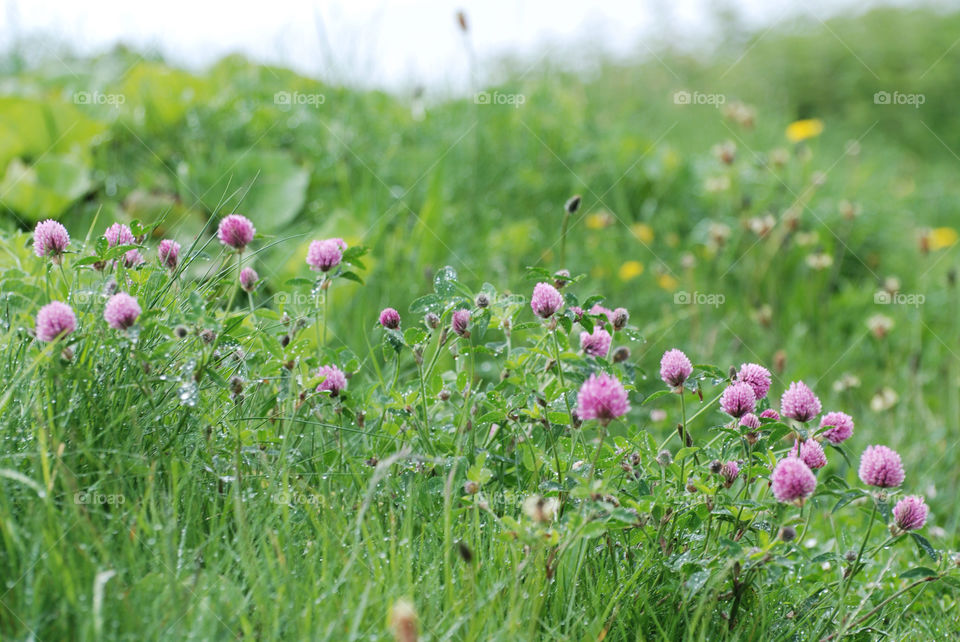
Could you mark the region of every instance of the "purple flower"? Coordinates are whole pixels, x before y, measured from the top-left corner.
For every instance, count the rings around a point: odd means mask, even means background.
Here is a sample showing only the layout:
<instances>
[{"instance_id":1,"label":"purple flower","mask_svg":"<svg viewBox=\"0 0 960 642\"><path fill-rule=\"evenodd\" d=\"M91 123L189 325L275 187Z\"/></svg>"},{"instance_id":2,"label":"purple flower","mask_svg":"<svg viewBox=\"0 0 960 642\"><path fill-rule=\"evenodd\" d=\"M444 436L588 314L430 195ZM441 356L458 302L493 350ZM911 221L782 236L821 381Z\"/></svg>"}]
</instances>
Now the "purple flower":
<instances>
[{"instance_id":1,"label":"purple flower","mask_svg":"<svg viewBox=\"0 0 960 642\"><path fill-rule=\"evenodd\" d=\"M723 464L720 474L724 478L725 486L729 488L733 484L739 473L739 464L735 461L731 460Z\"/></svg>"},{"instance_id":2,"label":"purple flower","mask_svg":"<svg viewBox=\"0 0 960 642\"><path fill-rule=\"evenodd\" d=\"M455 332L460 336L465 337L469 337L468 327L470 322L471 314L469 310L463 309L454 311L452 318L452 325Z\"/></svg>"},{"instance_id":3,"label":"purple flower","mask_svg":"<svg viewBox=\"0 0 960 642\"><path fill-rule=\"evenodd\" d=\"M800 458L790 456L781 460L775 468L771 476L772 489L776 499L783 503L803 501L813 493L817 484L816 478L808 466Z\"/></svg>"},{"instance_id":4,"label":"purple flower","mask_svg":"<svg viewBox=\"0 0 960 642\"><path fill-rule=\"evenodd\" d=\"M755 397L757 401L763 399L768 393L771 383L771 374L767 369L757 364L751 363L744 363L737 374L736 380L750 384L754 391Z\"/></svg>"},{"instance_id":5,"label":"purple flower","mask_svg":"<svg viewBox=\"0 0 960 642\"><path fill-rule=\"evenodd\" d=\"M326 272L339 265L343 257L343 252L347 247L346 242L340 238L333 238L322 240L315 240L311 242L307 254L306 261L312 270L317 271Z\"/></svg>"},{"instance_id":6,"label":"purple flower","mask_svg":"<svg viewBox=\"0 0 960 642\"><path fill-rule=\"evenodd\" d=\"M781 398L781 414L800 422L807 422L821 412L821 403L812 390L801 381L791 383Z\"/></svg>"},{"instance_id":7,"label":"purple flower","mask_svg":"<svg viewBox=\"0 0 960 642\"><path fill-rule=\"evenodd\" d=\"M109 247L115 247L119 245L130 245L135 243L135 239L129 226L119 223L114 223L104 232L103 236L107 239Z\"/></svg>"},{"instance_id":8,"label":"purple flower","mask_svg":"<svg viewBox=\"0 0 960 642\"><path fill-rule=\"evenodd\" d=\"M791 456L799 457L811 470L816 470L823 467L827 464L827 459L822 446L817 440L809 439L802 442L795 441Z\"/></svg>"},{"instance_id":9,"label":"purple flower","mask_svg":"<svg viewBox=\"0 0 960 642\"><path fill-rule=\"evenodd\" d=\"M254 291L259 280L259 275L252 267L246 267L241 270L239 277L239 281L242 289L247 292L250 293Z\"/></svg>"},{"instance_id":10,"label":"purple flower","mask_svg":"<svg viewBox=\"0 0 960 642\"><path fill-rule=\"evenodd\" d=\"M36 336L38 340L45 342L51 342L61 336L71 333L76 329L77 321L74 313L70 306L58 301L54 301L40 308L36 318Z\"/></svg>"},{"instance_id":11,"label":"purple flower","mask_svg":"<svg viewBox=\"0 0 960 642\"><path fill-rule=\"evenodd\" d=\"M401 321L400 315L397 310L388 307L382 310L379 316L379 322L384 328L391 329L395 329L399 328Z\"/></svg>"},{"instance_id":12,"label":"purple flower","mask_svg":"<svg viewBox=\"0 0 960 642\"><path fill-rule=\"evenodd\" d=\"M104 317L110 327L119 330L124 330L134 325L141 313L141 309L136 298L124 292L119 292L111 297L105 306Z\"/></svg>"},{"instance_id":13,"label":"purple flower","mask_svg":"<svg viewBox=\"0 0 960 642\"><path fill-rule=\"evenodd\" d=\"M574 314L575 319L579 322L583 318L584 312L582 308L578 306L572 306L568 309Z\"/></svg>"},{"instance_id":14,"label":"purple flower","mask_svg":"<svg viewBox=\"0 0 960 642\"><path fill-rule=\"evenodd\" d=\"M761 424L759 418L755 414L748 412L740 417L739 422L740 426L749 430L754 431L760 429Z\"/></svg>"},{"instance_id":15,"label":"purple flower","mask_svg":"<svg viewBox=\"0 0 960 642\"><path fill-rule=\"evenodd\" d=\"M780 415L776 410L772 409L766 409L758 416L762 419L767 418L773 419L775 421L780 421Z\"/></svg>"},{"instance_id":16,"label":"purple flower","mask_svg":"<svg viewBox=\"0 0 960 642\"><path fill-rule=\"evenodd\" d=\"M550 317L559 310L563 303L563 297L555 287L547 283L539 283L535 285L531 298L531 307L534 313L538 316L545 319Z\"/></svg>"},{"instance_id":17,"label":"purple flower","mask_svg":"<svg viewBox=\"0 0 960 642\"><path fill-rule=\"evenodd\" d=\"M127 251L124 255L124 263L125 267L130 268L143 264L145 261L138 249L134 249Z\"/></svg>"},{"instance_id":18,"label":"purple flower","mask_svg":"<svg viewBox=\"0 0 960 642\"><path fill-rule=\"evenodd\" d=\"M221 221L218 228L218 238L221 243L232 248L242 252L247 245L253 241L256 231L254 225L248 218L238 214L230 214Z\"/></svg>"},{"instance_id":19,"label":"purple flower","mask_svg":"<svg viewBox=\"0 0 960 642\"><path fill-rule=\"evenodd\" d=\"M836 445L841 443L853 435L854 425L852 417L842 412L830 412L823 417L820 423L820 429L831 427L822 433L824 438Z\"/></svg>"},{"instance_id":20,"label":"purple flower","mask_svg":"<svg viewBox=\"0 0 960 642\"><path fill-rule=\"evenodd\" d=\"M178 258L181 247L176 241L169 239L163 239L158 246L158 255L160 263L172 271L177 269L178 262Z\"/></svg>"},{"instance_id":21,"label":"purple flower","mask_svg":"<svg viewBox=\"0 0 960 642\"><path fill-rule=\"evenodd\" d=\"M627 393L623 386L618 379L605 373L599 375L593 374L583 383L578 394L577 403L577 414L581 420L597 419L604 426L614 419L627 413L630 409Z\"/></svg>"},{"instance_id":22,"label":"purple flower","mask_svg":"<svg viewBox=\"0 0 960 642\"><path fill-rule=\"evenodd\" d=\"M612 339L611 335L603 328L597 325L591 334L584 331L580 332L580 345L585 354L596 357L606 357L609 351Z\"/></svg>"},{"instance_id":23,"label":"purple flower","mask_svg":"<svg viewBox=\"0 0 960 642\"><path fill-rule=\"evenodd\" d=\"M590 314L596 316L605 316L608 322L613 323L613 311L599 304L595 304L589 311Z\"/></svg>"},{"instance_id":24,"label":"purple flower","mask_svg":"<svg viewBox=\"0 0 960 642\"><path fill-rule=\"evenodd\" d=\"M315 391L320 392L326 391L330 392L330 396L334 397L347 387L347 381L343 372L337 366L322 366L317 370L317 375L325 378L317 387Z\"/></svg>"},{"instance_id":25,"label":"purple flower","mask_svg":"<svg viewBox=\"0 0 960 642\"><path fill-rule=\"evenodd\" d=\"M679 389L692 373L693 369L691 362L683 352L677 349L672 349L665 352L660 363L660 378L669 386L675 389Z\"/></svg>"},{"instance_id":26,"label":"purple flower","mask_svg":"<svg viewBox=\"0 0 960 642\"><path fill-rule=\"evenodd\" d=\"M743 382L735 382L726 388L722 394L720 402L722 410L734 418L739 418L748 413L752 413L755 409L755 398L753 388L750 384Z\"/></svg>"},{"instance_id":27,"label":"purple flower","mask_svg":"<svg viewBox=\"0 0 960 642\"><path fill-rule=\"evenodd\" d=\"M883 488L897 487L903 482L905 475L899 454L884 445L873 445L867 447L861 457L859 469L859 478L866 484Z\"/></svg>"},{"instance_id":28,"label":"purple flower","mask_svg":"<svg viewBox=\"0 0 960 642\"><path fill-rule=\"evenodd\" d=\"M928 514L928 508L925 503L924 498L919 496L907 496L900 500L894 507L893 512L895 523L895 527L902 532L919 529L923 527L926 521Z\"/></svg>"},{"instance_id":29,"label":"purple flower","mask_svg":"<svg viewBox=\"0 0 960 642\"><path fill-rule=\"evenodd\" d=\"M57 261L70 243L69 234L64 226L55 220L49 219L37 224L34 233L34 251L37 257L51 256Z\"/></svg>"}]
</instances>

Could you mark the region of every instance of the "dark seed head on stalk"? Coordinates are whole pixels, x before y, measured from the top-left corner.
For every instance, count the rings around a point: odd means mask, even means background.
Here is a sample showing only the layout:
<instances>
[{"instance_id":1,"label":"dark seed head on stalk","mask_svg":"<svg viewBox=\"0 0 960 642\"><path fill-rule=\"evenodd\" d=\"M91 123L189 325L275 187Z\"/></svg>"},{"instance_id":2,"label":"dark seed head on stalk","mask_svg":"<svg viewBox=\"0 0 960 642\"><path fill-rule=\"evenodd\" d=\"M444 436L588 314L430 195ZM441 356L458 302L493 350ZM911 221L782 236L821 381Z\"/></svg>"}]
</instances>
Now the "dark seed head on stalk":
<instances>
[{"instance_id":1,"label":"dark seed head on stalk","mask_svg":"<svg viewBox=\"0 0 960 642\"><path fill-rule=\"evenodd\" d=\"M463 561L469 564L473 561L474 557L473 553L469 547L462 541L458 541L458 551Z\"/></svg>"},{"instance_id":2,"label":"dark seed head on stalk","mask_svg":"<svg viewBox=\"0 0 960 642\"><path fill-rule=\"evenodd\" d=\"M582 200L580 195L574 195L566 202L565 206L565 210L568 214L572 214L576 212L579 208Z\"/></svg>"}]
</instances>

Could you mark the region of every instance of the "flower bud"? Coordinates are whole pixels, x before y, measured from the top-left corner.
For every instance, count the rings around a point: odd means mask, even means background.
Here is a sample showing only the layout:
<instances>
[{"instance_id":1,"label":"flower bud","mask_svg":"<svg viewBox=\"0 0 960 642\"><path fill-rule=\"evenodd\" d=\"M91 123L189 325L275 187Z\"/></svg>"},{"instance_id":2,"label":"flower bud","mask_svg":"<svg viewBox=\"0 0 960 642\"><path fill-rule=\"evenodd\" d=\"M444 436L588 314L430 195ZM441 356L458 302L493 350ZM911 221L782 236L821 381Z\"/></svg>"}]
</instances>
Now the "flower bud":
<instances>
[{"instance_id":1,"label":"flower bud","mask_svg":"<svg viewBox=\"0 0 960 642\"><path fill-rule=\"evenodd\" d=\"M474 495L478 493L480 489L480 487L478 483L474 481L467 481L464 485L464 492L469 495Z\"/></svg>"},{"instance_id":2,"label":"flower bud","mask_svg":"<svg viewBox=\"0 0 960 642\"><path fill-rule=\"evenodd\" d=\"M630 356L630 351L628 347L624 346L620 346L615 349L613 353L613 359L614 363L618 363L626 361Z\"/></svg>"},{"instance_id":3,"label":"flower bud","mask_svg":"<svg viewBox=\"0 0 960 642\"><path fill-rule=\"evenodd\" d=\"M571 214L575 213L579 209L582 199L580 195L574 195L566 202L565 206L565 210L567 214Z\"/></svg>"},{"instance_id":4,"label":"flower bud","mask_svg":"<svg viewBox=\"0 0 960 642\"><path fill-rule=\"evenodd\" d=\"M409 600L401 599L394 603L391 609L389 619L390 627L396 642L417 642L418 638L417 621L417 616L413 605Z\"/></svg>"},{"instance_id":5,"label":"flower bud","mask_svg":"<svg viewBox=\"0 0 960 642\"><path fill-rule=\"evenodd\" d=\"M669 450L663 450L658 453L657 457L657 461L661 466L665 467L669 466L672 462L672 456Z\"/></svg>"},{"instance_id":6,"label":"flower bud","mask_svg":"<svg viewBox=\"0 0 960 642\"><path fill-rule=\"evenodd\" d=\"M440 320L439 316L434 313L430 312L425 315L424 320L425 323L429 329L434 329L438 328L440 324Z\"/></svg>"},{"instance_id":7,"label":"flower bud","mask_svg":"<svg viewBox=\"0 0 960 642\"><path fill-rule=\"evenodd\" d=\"M615 330L622 330L627 324L629 320L629 312L624 308L618 308L613 311L612 324Z\"/></svg>"},{"instance_id":8,"label":"flower bud","mask_svg":"<svg viewBox=\"0 0 960 642\"><path fill-rule=\"evenodd\" d=\"M795 528L790 526L786 526L781 529L779 535L780 539L785 542L793 541L797 535Z\"/></svg>"},{"instance_id":9,"label":"flower bud","mask_svg":"<svg viewBox=\"0 0 960 642\"><path fill-rule=\"evenodd\" d=\"M486 308L490 305L490 301L489 296L485 293L481 293L476 296L475 301L476 306L481 309Z\"/></svg>"}]
</instances>

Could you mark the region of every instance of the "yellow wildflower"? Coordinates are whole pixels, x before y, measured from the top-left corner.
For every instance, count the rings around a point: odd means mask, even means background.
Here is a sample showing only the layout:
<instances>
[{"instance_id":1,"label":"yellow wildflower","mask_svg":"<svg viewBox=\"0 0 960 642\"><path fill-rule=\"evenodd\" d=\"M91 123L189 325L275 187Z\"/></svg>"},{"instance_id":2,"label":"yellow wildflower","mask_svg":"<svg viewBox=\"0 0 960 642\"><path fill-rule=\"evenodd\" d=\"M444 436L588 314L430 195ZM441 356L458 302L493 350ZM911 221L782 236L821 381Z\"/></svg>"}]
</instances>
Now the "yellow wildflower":
<instances>
[{"instance_id":1,"label":"yellow wildflower","mask_svg":"<svg viewBox=\"0 0 960 642\"><path fill-rule=\"evenodd\" d=\"M824 125L822 121L818 119L803 119L791 123L786 129L786 137L792 142L797 143L820 135L824 129Z\"/></svg>"},{"instance_id":2,"label":"yellow wildflower","mask_svg":"<svg viewBox=\"0 0 960 642\"><path fill-rule=\"evenodd\" d=\"M678 287L679 283L677 279L671 275L666 273L664 273L657 276L657 283L663 290L670 291L674 291Z\"/></svg>"},{"instance_id":3,"label":"yellow wildflower","mask_svg":"<svg viewBox=\"0 0 960 642\"><path fill-rule=\"evenodd\" d=\"M651 226L644 223L635 223L631 226L631 230L634 236L642 243L649 243L653 241L654 237L654 232Z\"/></svg>"},{"instance_id":4,"label":"yellow wildflower","mask_svg":"<svg viewBox=\"0 0 960 642\"><path fill-rule=\"evenodd\" d=\"M619 276L622 281L628 281L644 273L644 265L640 262L633 259L622 264L619 270Z\"/></svg>"}]
</instances>

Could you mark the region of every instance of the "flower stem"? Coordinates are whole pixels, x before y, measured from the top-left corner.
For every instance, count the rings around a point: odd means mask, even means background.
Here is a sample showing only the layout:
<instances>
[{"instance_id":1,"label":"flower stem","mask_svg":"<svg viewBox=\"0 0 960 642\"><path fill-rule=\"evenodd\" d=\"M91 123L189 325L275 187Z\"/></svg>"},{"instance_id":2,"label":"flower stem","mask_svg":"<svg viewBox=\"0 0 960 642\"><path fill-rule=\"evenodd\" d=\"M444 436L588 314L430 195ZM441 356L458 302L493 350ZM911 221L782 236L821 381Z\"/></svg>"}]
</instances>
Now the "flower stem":
<instances>
[{"instance_id":1,"label":"flower stem","mask_svg":"<svg viewBox=\"0 0 960 642\"><path fill-rule=\"evenodd\" d=\"M839 612L842 621L844 609L844 602L853 580L859 569L860 563L868 541L877 512L877 501L873 498L871 515L865 535L857 556L856 560L851 567L839 597L838 602L831 615L824 623L824 627L834 620ZM816 637L824 630L822 626Z\"/></svg>"}]
</instances>

